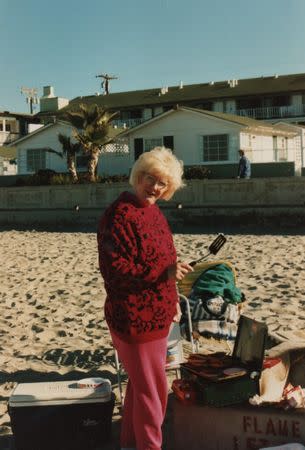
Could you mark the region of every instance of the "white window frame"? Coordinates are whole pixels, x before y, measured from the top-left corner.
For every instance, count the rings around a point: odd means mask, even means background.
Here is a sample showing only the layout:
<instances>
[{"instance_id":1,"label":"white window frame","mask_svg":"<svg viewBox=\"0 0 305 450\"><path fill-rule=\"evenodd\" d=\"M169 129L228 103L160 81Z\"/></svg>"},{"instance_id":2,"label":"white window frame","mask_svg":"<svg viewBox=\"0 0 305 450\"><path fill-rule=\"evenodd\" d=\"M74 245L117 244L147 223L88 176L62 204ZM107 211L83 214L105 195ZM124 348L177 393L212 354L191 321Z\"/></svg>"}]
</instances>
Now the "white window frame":
<instances>
[{"instance_id":1,"label":"white window frame","mask_svg":"<svg viewBox=\"0 0 305 450\"><path fill-rule=\"evenodd\" d=\"M273 144L274 160L277 162L281 162L288 161L288 139L287 137L283 137L273 136Z\"/></svg>"},{"instance_id":2,"label":"white window frame","mask_svg":"<svg viewBox=\"0 0 305 450\"><path fill-rule=\"evenodd\" d=\"M221 133L223 134L202 135L202 161L206 163L207 162L227 162L229 159L229 134ZM220 147L220 142L216 142L216 145L212 145L214 139L214 142L217 138L222 139L226 136L226 148L224 149ZM205 151L209 153L216 152L218 157L209 155L205 155ZM226 158L223 158L224 154L220 152L226 152ZM209 148L204 148L207 146Z\"/></svg>"},{"instance_id":3,"label":"white window frame","mask_svg":"<svg viewBox=\"0 0 305 450\"><path fill-rule=\"evenodd\" d=\"M279 161L287 161L288 159L288 139L286 136L285 138L281 138L280 142L280 146L278 150L278 155Z\"/></svg>"}]
</instances>

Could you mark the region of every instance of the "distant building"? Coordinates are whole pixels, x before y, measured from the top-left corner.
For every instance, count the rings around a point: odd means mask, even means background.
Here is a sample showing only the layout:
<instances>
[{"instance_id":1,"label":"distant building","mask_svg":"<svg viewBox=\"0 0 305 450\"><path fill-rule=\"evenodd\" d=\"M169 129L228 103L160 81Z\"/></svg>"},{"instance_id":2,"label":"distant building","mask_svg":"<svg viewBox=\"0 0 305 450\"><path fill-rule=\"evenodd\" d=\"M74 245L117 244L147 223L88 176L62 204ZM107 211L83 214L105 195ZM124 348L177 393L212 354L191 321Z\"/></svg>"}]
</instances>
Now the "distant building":
<instances>
[{"instance_id":1,"label":"distant building","mask_svg":"<svg viewBox=\"0 0 305 450\"><path fill-rule=\"evenodd\" d=\"M142 153L148 151L154 147L164 145L172 149L177 157L182 160L186 166L199 165L207 167L215 165L231 164L236 165L239 159L238 150L243 149L252 163L294 162L296 174L300 175L304 157L299 150L298 142L300 131L300 127L279 124L275 125L266 122L224 113L214 112L185 107L176 107L175 109L168 111L122 133L119 137L128 139L132 161L136 160Z\"/></svg>"},{"instance_id":2,"label":"distant building","mask_svg":"<svg viewBox=\"0 0 305 450\"><path fill-rule=\"evenodd\" d=\"M305 140L302 125L305 125L305 74L267 76L238 80L212 81L205 83L189 85L180 84L175 86L133 91L78 97L70 101L64 98L56 97L52 86L45 86L40 101L40 112L34 116L36 120L55 127L44 128L42 133L31 133L30 140L24 139L24 135L19 136L17 157L19 166L18 173L30 173L40 165L59 171L65 170L63 164L56 155L44 150L54 146L57 141L56 130L64 120L66 110L77 110L80 104L96 104L111 111L120 111L119 119L112 121L113 125L125 128L124 139L128 139L128 147L123 139L116 149L101 158L102 164L99 168L99 173L111 174L128 172L134 160L141 152L161 143L169 147L173 147L185 164L212 164L235 163L238 157L237 152L238 148L244 149L252 162L275 162L294 161L296 174L301 174L301 168L305 166ZM33 149L36 162L31 170L30 156ZM212 150L212 141L216 142L217 152ZM2 124L3 130L10 125L5 120ZM173 128L168 127L170 122Z\"/></svg>"},{"instance_id":3,"label":"distant building","mask_svg":"<svg viewBox=\"0 0 305 450\"><path fill-rule=\"evenodd\" d=\"M20 113L15 113L7 111L0 111L0 146L10 143L15 140L27 134L40 125L40 120L33 115Z\"/></svg>"},{"instance_id":4,"label":"distant building","mask_svg":"<svg viewBox=\"0 0 305 450\"><path fill-rule=\"evenodd\" d=\"M13 145L16 150L18 165L17 173L20 175L30 175L35 173L42 169L51 169L58 173L64 173L68 172L65 156L61 156L62 150L62 146L58 139L58 134L61 133L71 137L73 142L74 141L71 124L61 120L57 120L42 127L10 144L8 148ZM119 142L105 146L105 151L100 158L98 168L98 175L106 174L109 175L128 173L131 162L128 145L123 142ZM87 156L80 152L76 157L76 165L78 172L83 172L87 170ZM112 128L112 135L120 134L121 130Z\"/></svg>"},{"instance_id":5,"label":"distant building","mask_svg":"<svg viewBox=\"0 0 305 450\"><path fill-rule=\"evenodd\" d=\"M213 81L197 84L185 85L181 82L178 86L162 87L158 88L114 93L104 96L99 94L90 96L78 97L70 101L68 105L57 113L63 114L66 109L77 109L80 103L91 104L95 103L104 108L120 112L120 117L115 123L119 126L131 127L139 124L173 108L176 104L216 112L228 113L244 117L268 121L280 120L288 123L305 124L305 74L265 76L240 80L234 79L222 81ZM43 110L37 115L44 117L53 113Z\"/></svg>"},{"instance_id":6,"label":"distant building","mask_svg":"<svg viewBox=\"0 0 305 450\"><path fill-rule=\"evenodd\" d=\"M39 122L40 119L30 114L16 113L5 111L0 111L0 175L15 175L17 171L16 149L6 147L9 144L39 127L42 126Z\"/></svg>"}]
</instances>

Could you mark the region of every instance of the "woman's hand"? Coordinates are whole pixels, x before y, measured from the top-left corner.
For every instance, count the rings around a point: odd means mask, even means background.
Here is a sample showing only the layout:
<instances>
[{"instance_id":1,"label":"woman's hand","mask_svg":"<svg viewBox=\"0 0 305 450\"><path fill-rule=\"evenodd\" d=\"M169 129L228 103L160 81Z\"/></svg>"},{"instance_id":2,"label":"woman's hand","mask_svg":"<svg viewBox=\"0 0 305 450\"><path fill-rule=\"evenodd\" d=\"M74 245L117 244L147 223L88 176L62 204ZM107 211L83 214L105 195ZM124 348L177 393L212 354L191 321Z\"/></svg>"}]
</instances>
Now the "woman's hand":
<instances>
[{"instance_id":1,"label":"woman's hand","mask_svg":"<svg viewBox=\"0 0 305 450\"><path fill-rule=\"evenodd\" d=\"M182 314L180 306L180 304L181 303L177 302L176 307L176 313L173 319L173 322L175 322L179 323L181 319Z\"/></svg>"},{"instance_id":2,"label":"woman's hand","mask_svg":"<svg viewBox=\"0 0 305 450\"><path fill-rule=\"evenodd\" d=\"M168 267L168 278L170 279L174 279L178 281L183 279L187 273L192 272L194 271L193 267L188 264L184 262L178 262Z\"/></svg>"}]
</instances>

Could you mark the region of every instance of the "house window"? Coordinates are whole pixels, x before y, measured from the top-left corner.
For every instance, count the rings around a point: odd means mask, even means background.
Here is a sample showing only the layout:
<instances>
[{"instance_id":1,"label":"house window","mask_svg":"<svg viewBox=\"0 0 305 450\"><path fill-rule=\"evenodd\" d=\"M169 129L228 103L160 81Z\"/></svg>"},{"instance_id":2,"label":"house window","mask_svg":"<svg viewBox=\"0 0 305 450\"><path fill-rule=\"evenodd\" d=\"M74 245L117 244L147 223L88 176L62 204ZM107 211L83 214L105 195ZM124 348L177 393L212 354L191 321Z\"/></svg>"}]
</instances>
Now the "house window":
<instances>
[{"instance_id":1,"label":"house window","mask_svg":"<svg viewBox=\"0 0 305 450\"><path fill-rule=\"evenodd\" d=\"M144 142L144 151L146 152L151 150L155 147L164 145L163 144L163 142L162 138L153 138L151 139L145 139Z\"/></svg>"},{"instance_id":2,"label":"house window","mask_svg":"<svg viewBox=\"0 0 305 450\"><path fill-rule=\"evenodd\" d=\"M288 157L288 139L286 138L281 138L279 150L278 148L278 160L281 161L287 161Z\"/></svg>"},{"instance_id":3,"label":"house window","mask_svg":"<svg viewBox=\"0 0 305 450\"><path fill-rule=\"evenodd\" d=\"M286 138L280 138L276 136L273 136L273 145L274 157L274 161L278 162L281 161L287 161L288 159L288 139Z\"/></svg>"},{"instance_id":4,"label":"house window","mask_svg":"<svg viewBox=\"0 0 305 450\"><path fill-rule=\"evenodd\" d=\"M7 123L5 125L5 131L7 132L11 132L11 124Z\"/></svg>"},{"instance_id":5,"label":"house window","mask_svg":"<svg viewBox=\"0 0 305 450\"><path fill-rule=\"evenodd\" d=\"M41 169L45 169L46 167L46 153L45 149L28 149L27 152L27 158L26 163L28 172L34 172L34 173Z\"/></svg>"},{"instance_id":6,"label":"house window","mask_svg":"<svg viewBox=\"0 0 305 450\"><path fill-rule=\"evenodd\" d=\"M174 136L163 136L163 145L167 148L171 149L173 152L174 148Z\"/></svg>"},{"instance_id":7,"label":"house window","mask_svg":"<svg viewBox=\"0 0 305 450\"><path fill-rule=\"evenodd\" d=\"M227 134L222 134L220 135L211 135L203 136L203 161L224 161L228 160L228 143L229 139Z\"/></svg>"}]
</instances>

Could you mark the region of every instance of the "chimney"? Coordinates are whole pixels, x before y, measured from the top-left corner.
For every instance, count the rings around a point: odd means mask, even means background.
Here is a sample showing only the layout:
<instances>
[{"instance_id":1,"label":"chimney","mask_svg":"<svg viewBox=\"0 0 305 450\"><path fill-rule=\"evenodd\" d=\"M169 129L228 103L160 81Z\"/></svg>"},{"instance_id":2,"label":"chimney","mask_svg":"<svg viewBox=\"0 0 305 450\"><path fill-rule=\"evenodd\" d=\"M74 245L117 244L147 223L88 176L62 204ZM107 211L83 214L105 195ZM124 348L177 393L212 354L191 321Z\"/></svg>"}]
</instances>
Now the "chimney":
<instances>
[{"instance_id":1,"label":"chimney","mask_svg":"<svg viewBox=\"0 0 305 450\"><path fill-rule=\"evenodd\" d=\"M230 87L233 88L238 85L238 80L236 79L231 79L233 80L228 80L228 82L227 82Z\"/></svg>"},{"instance_id":2,"label":"chimney","mask_svg":"<svg viewBox=\"0 0 305 450\"><path fill-rule=\"evenodd\" d=\"M69 100L65 98L55 97L54 92L54 87L52 86L44 86L43 89L43 95L40 99L40 112L55 112L69 104Z\"/></svg>"},{"instance_id":3,"label":"chimney","mask_svg":"<svg viewBox=\"0 0 305 450\"><path fill-rule=\"evenodd\" d=\"M43 89L43 97L47 98L54 97L54 87L52 86L44 86Z\"/></svg>"}]
</instances>

